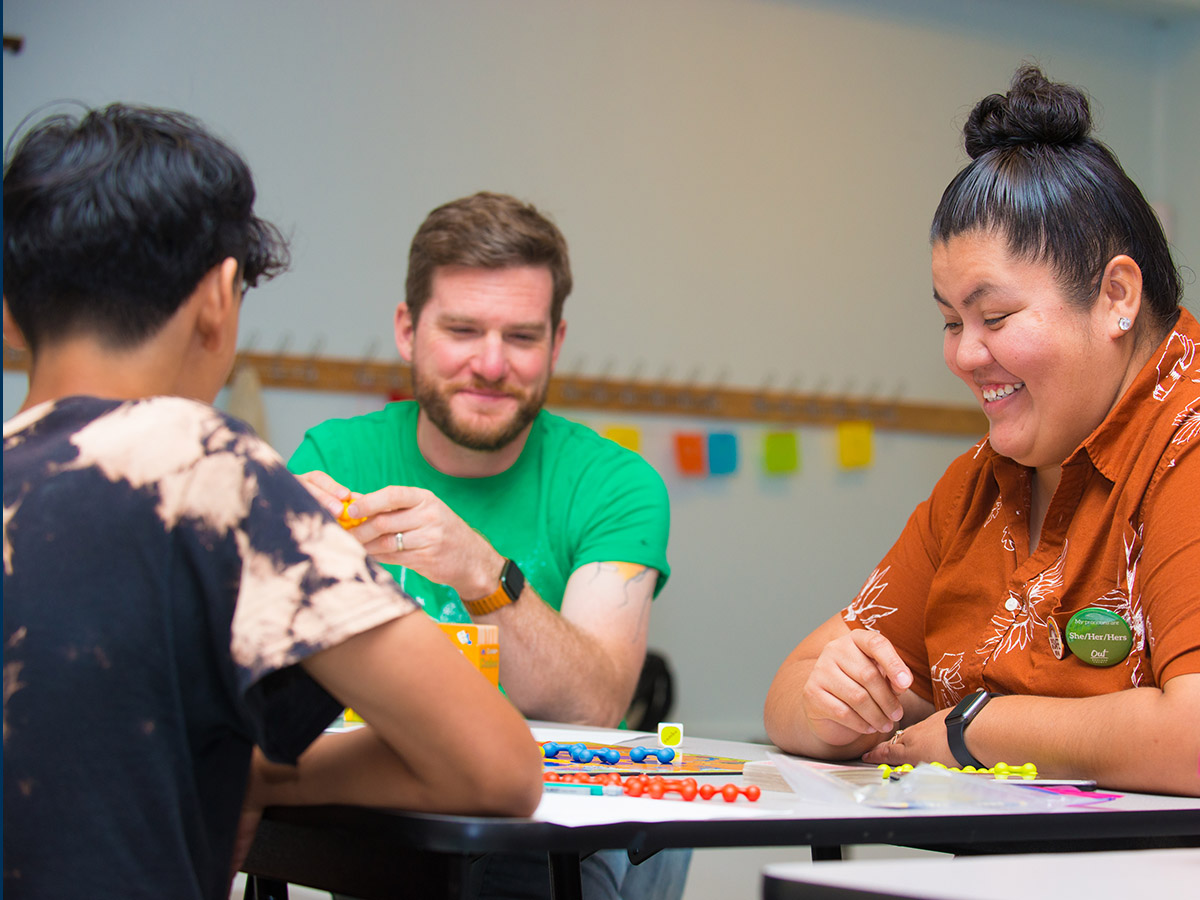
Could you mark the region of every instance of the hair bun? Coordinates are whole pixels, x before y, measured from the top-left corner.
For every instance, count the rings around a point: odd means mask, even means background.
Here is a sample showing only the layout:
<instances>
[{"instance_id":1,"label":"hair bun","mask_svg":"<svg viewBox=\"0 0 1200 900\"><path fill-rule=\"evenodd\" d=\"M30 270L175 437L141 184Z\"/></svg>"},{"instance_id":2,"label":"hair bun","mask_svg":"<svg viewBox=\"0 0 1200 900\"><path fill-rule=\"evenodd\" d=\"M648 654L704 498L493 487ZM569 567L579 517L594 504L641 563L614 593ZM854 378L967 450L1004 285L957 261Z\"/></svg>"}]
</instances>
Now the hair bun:
<instances>
[{"instance_id":1,"label":"hair bun","mask_svg":"<svg viewBox=\"0 0 1200 900\"><path fill-rule=\"evenodd\" d=\"M1088 99L1081 90L1069 85L1050 82L1036 66L1024 65L1015 72L1008 94L992 94L980 101L971 112L964 127L964 146L972 160L992 149L1038 144L1047 145L1068 145L1082 142L1090 134L1092 123Z\"/></svg>"}]
</instances>

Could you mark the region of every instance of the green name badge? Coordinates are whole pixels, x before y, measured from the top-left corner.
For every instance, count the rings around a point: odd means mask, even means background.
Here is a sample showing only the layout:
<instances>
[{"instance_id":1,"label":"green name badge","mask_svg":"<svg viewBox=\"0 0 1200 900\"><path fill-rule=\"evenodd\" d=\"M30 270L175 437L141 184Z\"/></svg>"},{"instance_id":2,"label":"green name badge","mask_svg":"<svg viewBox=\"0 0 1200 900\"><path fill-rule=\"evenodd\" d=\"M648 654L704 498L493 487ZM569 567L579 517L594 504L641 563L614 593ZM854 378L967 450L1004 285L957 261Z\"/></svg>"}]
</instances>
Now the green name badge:
<instances>
[{"instance_id":1,"label":"green name badge","mask_svg":"<svg viewBox=\"0 0 1200 900\"><path fill-rule=\"evenodd\" d=\"M1132 631L1128 623L1119 615L1107 609L1091 607L1076 612L1068 622L1065 636L1067 646L1074 655L1087 664L1100 667L1112 666L1124 660L1131 652L1133 640Z\"/></svg>"}]
</instances>

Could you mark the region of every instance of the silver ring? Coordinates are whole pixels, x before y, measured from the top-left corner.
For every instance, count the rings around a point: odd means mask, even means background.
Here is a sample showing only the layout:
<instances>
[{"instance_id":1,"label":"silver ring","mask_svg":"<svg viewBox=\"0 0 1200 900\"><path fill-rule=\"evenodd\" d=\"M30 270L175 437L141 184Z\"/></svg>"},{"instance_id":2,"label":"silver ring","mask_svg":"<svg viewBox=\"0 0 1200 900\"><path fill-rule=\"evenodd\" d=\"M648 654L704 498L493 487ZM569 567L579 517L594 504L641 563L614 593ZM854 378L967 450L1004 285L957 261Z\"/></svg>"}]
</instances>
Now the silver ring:
<instances>
[{"instance_id":1,"label":"silver ring","mask_svg":"<svg viewBox=\"0 0 1200 900\"><path fill-rule=\"evenodd\" d=\"M396 532L394 536L395 544L395 552L402 552L404 549L403 532Z\"/></svg>"},{"instance_id":2,"label":"silver ring","mask_svg":"<svg viewBox=\"0 0 1200 900\"><path fill-rule=\"evenodd\" d=\"M888 742L890 744L895 744L900 737L903 733L905 729L901 728L896 731Z\"/></svg>"}]
</instances>

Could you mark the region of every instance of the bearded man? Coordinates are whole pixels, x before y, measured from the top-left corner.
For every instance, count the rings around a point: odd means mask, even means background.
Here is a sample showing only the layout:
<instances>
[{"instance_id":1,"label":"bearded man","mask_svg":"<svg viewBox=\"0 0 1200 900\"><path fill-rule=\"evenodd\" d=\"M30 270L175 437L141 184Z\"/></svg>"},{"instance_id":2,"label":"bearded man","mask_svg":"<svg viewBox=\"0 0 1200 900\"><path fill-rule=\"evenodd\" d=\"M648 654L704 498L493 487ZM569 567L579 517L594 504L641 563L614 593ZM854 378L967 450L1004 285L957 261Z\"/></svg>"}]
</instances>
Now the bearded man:
<instances>
[{"instance_id":1,"label":"bearded man","mask_svg":"<svg viewBox=\"0 0 1200 900\"><path fill-rule=\"evenodd\" d=\"M411 245L405 297L393 319L397 348L412 368L415 401L393 402L377 413L324 423L309 431L288 465L333 514L362 520L351 532L438 621L496 623L501 634L502 688L528 718L610 727L618 724L629 706L645 654L651 602L668 579L669 498L661 478L640 456L542 408L567 328L561 312L572 283L566 242L558 228L535 208L507 195L481 193L438 207L422 223ZM634 868L623 850L594 853L581 866L585 898L680 897L690 851L666 851ZM549 896L545 854L500 854L485 860L484 896Z\"/></svg>"}]
</instances>

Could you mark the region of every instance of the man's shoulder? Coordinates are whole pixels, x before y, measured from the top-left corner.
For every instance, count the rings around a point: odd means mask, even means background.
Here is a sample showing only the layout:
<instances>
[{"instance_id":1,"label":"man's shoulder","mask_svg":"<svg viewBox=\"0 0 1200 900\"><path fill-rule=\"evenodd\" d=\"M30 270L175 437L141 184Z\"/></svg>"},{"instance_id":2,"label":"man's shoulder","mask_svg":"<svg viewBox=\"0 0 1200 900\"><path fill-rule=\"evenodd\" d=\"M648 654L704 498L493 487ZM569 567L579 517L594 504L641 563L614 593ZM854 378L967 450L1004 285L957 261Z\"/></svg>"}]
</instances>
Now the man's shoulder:
<instances>
[{"instance_id":1,"label":"man's shoulder","mask_svg":"<svg viewBox=\"0 0 1200 900\"><path fill-rule=\"evenodd\" d=\"M544 410L539 413L537 425L543 432L542 441L549 452L577 455L580 460L593 464L597 462L646 470L657 475L653 467L639 454L598 433L588 426Z\"/></svg>"},{"instance_id":2,"label":"man's shoulder","mask_svg":"<svg viewBox=\"0 0 1200 900\"><path fill-rule=\"evenodd\" d=\"M541 442L544 477L561 486L570 486L574 503L586 496L592 496L606 506L647 505L665 508L669 505L667 488L659 472L639 454L599 434L589 427L542 410L537 423L538 427L544 429Z\"/></svg>"},{"instance_id":3,"label":"man's shoulder","mask_svg":"<svg viewBox=\"0 0 1200 900\"><path fill-rule=\"evenodd\" d=\"M386 404L383 408L351 417L328 419L310 428L306 434L307 438L328 441L350 440L368 436L375 436L381 433L393 433L410 429L415 432L417 417L417 406L415 401L399 401Z\"/></svg>"},{"instance_id":4,"label":"man's shoulder","mask_svg":"<svg viewBox=\"0 0 1200 900\"><path fill-rule=\"evenodd\" d=\"M101 463L108 459L134 461L144 458L154 458L180 466L193 459L235 446L251 455L278 458L247 424L205 403L177 396L155 396L125 401L79 396L50 401L23 412L5 424L5 450L45 442L70 442L82 457Z\"/></svg>"}]
</instances>

